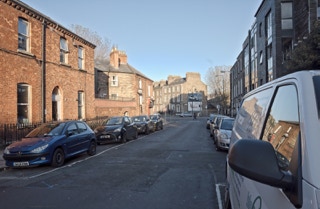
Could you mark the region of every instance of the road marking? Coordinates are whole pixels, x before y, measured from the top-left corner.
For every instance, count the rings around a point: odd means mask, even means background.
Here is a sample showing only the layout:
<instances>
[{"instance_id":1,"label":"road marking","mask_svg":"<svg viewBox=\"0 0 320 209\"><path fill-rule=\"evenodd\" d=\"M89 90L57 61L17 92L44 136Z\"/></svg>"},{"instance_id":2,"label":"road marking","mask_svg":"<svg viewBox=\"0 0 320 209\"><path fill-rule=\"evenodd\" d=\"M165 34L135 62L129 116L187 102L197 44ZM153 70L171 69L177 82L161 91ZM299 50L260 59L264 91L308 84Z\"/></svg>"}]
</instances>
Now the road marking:
<instances>
[{"instance_id":1,"label":"road marking","mask_svg":"<svg viewBox=\"0 0 320 209\"><path fill-rule=\"evenodd\" d=\"M219 209L223 209L223 206L221 198L220 187L224 187L226 185L222 184L216 184L216 191L218 203Z\"/></svg>"},{"instance_id":2,"label":"road marking","mask_svg":"<svg viewBox=\"0 0 320 209\"><path fill-rule=\"evenodd\" d=\"M64 166L53 169L46 172L40 173L39 174L28 177L25 177L25 179L31 179L39 177L53 172L68 167L72 167L74 165L85 161L98 156L104 153L113 149L115 149L128 143L133 142L131 141L128 142L124 144L120 144L116 146L111 147L99 153L98 153L95 155L87 157L81 160L76 161L67 165L64 165Z\"/></svg>"}]
</instances>

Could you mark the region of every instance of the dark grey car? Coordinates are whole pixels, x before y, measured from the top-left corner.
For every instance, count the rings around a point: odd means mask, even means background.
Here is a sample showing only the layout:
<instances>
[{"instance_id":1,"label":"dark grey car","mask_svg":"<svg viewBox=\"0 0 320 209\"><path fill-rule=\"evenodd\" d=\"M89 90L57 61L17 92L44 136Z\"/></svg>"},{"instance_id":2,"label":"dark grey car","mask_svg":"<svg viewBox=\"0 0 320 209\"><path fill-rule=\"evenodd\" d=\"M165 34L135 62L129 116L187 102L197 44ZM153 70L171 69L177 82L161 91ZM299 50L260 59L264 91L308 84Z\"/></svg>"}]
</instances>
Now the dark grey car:
<instances>
[{"instance_id":1,"label":"dark grey car","mask_svg":"<svg viewBox=\"0 0 320 209\"><path fill-rule=\"evenodd\" d=\"M99 144L103 143L118 142L124 143L129 139L137 139L138 135L138 131L136 126L131 120L128 116L118 116L116 117L112 117L107 120L102 126L97 127L94 131L96 135L98 145Z\"/></svg>"},{"instance_id":2,"label":"dark grey car","mask_svg":"<svg viewBox=\"0 0 320 209\"><path fill-rule=\"evenodd\" d=\"M155 127L153 122L148 115L141 115L139 116L134 116L131 118L133 122L136 126L138 130L138 133L149 134L151 132L155 131Z\"/></svg>"}]
</instances>

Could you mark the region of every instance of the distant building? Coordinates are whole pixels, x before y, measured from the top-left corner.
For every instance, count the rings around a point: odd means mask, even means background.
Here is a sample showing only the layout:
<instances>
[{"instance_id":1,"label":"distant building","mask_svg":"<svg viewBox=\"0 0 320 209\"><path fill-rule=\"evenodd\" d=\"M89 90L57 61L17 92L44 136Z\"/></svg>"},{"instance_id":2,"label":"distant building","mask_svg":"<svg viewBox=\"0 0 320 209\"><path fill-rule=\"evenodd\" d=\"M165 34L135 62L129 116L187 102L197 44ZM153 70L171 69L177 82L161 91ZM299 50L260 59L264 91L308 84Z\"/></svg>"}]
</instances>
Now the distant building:
<instances>
[{"instance_id":1,"label":"distant building","mask_svg":"<svg viewBox=\"0 0 320 209\"><path fill-rule=\"evenodd\" d=\"M196 112L206 116L207 112L207 85L202 82L201 78L199 73L191 72L187 72L185 78L178 76L169 75L168 80L164 80L158 81L153 83L154 93L154 101L153 112L165 112L170 114L185 113L185 112L192 113Z\"/></svg>"},{"instance_id":2,"label":"distant building","mask_svg":"<svg viewBox=\"0 0 320 209\"><path fill-rule=\"evenodd\" d=\"M96 78L95 84L96 106L96 113L103 116L108 115L108 116L121 115L130 115L130 116L142 114L150 114L150 104L152 107L153 81L132 66L127 63L127 54L123 51L119 51L117 48L113 47L110 54L110 63L103 65L96 64L95 72Z\"/></svg>"},{"instance_id":3,"label":"distant building","mask_svg":"<svg viewBox=\"0 0 320 209\"><path fill-rule=\"evenodd\" d=\"M20 1L16 0L0 0L0 26L0 94L0 123L19 123L42 122L54 120L94 118L96 116L94 107L95 105L94 90L94 53L95 45L80 37L51 19Z\"/></svg>"}]
</instances>

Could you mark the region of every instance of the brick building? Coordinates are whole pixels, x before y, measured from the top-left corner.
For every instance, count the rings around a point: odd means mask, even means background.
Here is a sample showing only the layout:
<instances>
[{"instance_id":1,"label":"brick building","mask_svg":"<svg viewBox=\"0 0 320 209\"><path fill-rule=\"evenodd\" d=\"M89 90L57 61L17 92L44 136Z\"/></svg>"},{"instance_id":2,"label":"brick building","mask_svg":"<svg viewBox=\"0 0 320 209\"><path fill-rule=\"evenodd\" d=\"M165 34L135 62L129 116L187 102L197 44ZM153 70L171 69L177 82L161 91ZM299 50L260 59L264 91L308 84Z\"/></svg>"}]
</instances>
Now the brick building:
<instances>
[{"instance_id":1,"label":"brick building","mask_svg":"<svg viewBox=\"0 0 320 209\"><path fill-rule=\"evenodd\" d=\"M154 103L153 112L166 112L174 114L179 113L186 113L184 112L192 113L196 112L206 116L207 112L207 85L202 82L201 79L200 74L195 72L188 72L184 78L177 76L170 75L167 80L162 80L154 83Z\"/></svg>"},{"instance_id":2,"label":"brick building","mask_svg":"<svg viewBox=\"0 0 320 209\"><path fill-rule=\"evenodd\" d=\"M129 64L128 63L127 54L123 51L118 50L116 47L113 47L110 54L110 63L107 65L96 65L95 71L96 75L96 83L95 87L96 101L96 109L97 115L106 115L110 116L119 115L129 115L129 116L152 113L150 109L150 101L152 101L153 89L153 81Z\"/></svg>"},{"instance_id":3,"label":"brick building","mask_svg":"<svg viewBox=\"0 0 320 209\"><path fill-rule=\"evenodd\" d=\"M94 45L78 36L51 19L37 11L20 1L14 0L0 0L0 96L0 123L35 122L42 122L54 120L92 118L96 116L95 111L94 82Z\"/></svg>"}]
</instances>

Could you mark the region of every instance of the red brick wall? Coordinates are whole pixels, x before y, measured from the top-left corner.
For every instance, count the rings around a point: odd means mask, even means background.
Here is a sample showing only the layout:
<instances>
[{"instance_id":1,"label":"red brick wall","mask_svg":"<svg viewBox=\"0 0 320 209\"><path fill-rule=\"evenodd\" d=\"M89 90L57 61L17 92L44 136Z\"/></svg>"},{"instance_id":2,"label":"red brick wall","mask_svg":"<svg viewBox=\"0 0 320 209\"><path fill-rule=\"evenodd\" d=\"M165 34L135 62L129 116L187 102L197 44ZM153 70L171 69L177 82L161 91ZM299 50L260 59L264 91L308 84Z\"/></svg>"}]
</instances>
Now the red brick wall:
<instances>
[{"instance_id":1,"label":"red brick wall","mask_svg":"<svg viewBox=\"0 0 320 209\"><path fill-rule=\"evenodd\" d=\"M122 101L112 100L100 99L96 99L96 106L95 108L97 116L120 116L125 114L126 112L128 116L133 116L138 114L136 106L136 101Z\"/></svg>"}]
</instances>

